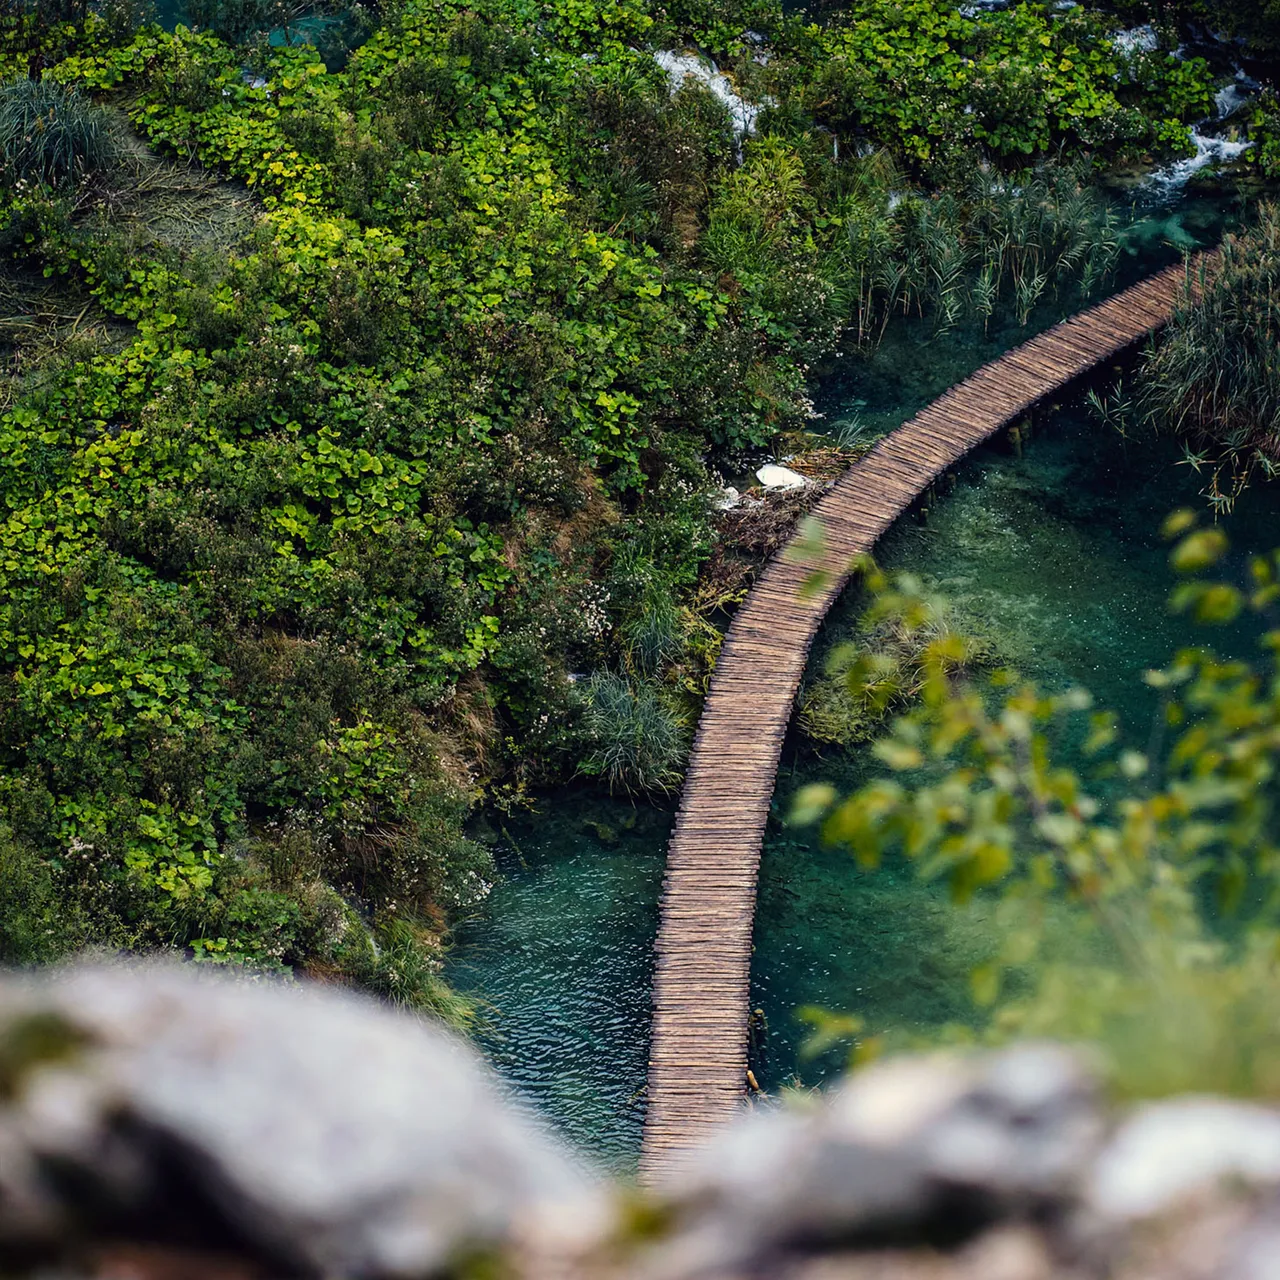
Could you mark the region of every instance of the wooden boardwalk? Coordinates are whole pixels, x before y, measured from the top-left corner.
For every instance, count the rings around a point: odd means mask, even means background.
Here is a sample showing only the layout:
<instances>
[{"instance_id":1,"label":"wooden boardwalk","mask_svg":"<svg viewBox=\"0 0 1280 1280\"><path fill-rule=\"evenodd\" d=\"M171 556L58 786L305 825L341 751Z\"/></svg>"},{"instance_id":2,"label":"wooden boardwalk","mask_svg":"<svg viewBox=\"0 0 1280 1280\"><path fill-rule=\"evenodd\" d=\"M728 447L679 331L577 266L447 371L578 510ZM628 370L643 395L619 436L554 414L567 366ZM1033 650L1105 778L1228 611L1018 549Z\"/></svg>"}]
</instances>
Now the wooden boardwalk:
<instances>
[{"instance_id":1,"label":"wooden boardwalk","mask_svg":"<svg viewBox=\"0 0 1280 1280\"><path fill-rule=\"evenodd\" d=\"M1073 380L1112 358L1167 322L1182 296L1189 270L1179 264L1027 341L961 382L879 443L835 484L813 510L824 531L825 546L816 565L784 550L771 562L734 618L725 639L697 732L668 854L657 941L646 1116L640 1170L642 1180L652 1183L679 1169L685 1156L734 1113L744 1098L749 985L757 870L782 744L813 637L847 580L850 561L871 548L901 513L940 475L980 443ZM802 598L801 585L818 568L827 574L824 588Z\"/></svg>"}]
</instances>

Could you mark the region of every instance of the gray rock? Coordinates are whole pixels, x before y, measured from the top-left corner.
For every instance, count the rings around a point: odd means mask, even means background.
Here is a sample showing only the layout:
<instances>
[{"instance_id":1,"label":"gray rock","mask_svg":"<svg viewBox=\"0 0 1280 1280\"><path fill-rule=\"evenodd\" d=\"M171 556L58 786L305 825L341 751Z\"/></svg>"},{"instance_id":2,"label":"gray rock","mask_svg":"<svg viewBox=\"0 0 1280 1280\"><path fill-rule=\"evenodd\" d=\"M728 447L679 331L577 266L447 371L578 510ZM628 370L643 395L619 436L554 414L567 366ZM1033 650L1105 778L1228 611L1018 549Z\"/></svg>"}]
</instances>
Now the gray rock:
<instances>
[{"instance_id":1,"label":"gray rock","mask_svg":"<svg viewBox=\"0 0 1280 1280\"><path fill-rule=\"evenodd\" d=\"M888 1062L856 1075L808 1114L787 1110L752 1118L729 1130L665 1190L687 1228L672 1243L666 1265L672 1273L701 1274L734 1259L767 1257L771 1251L893 1239L963 1240L991 1221L1027 1216L1067 1202L1104 1133L1096 1081L1077 1055L1050 1045L1029 1045L986 1056L941 1055Z\"/></svg>"},{"instance_id":2,"label":"gray rock","mask_svg":"<svg viewBox=\"0 0 1280 1280\"><path fill-rule=\"evenodd\" d=\"M1185 1097L1143 1106L1122 1124L1095 1163L1087 1188L1087 1205L1102 1221L1125 1222L1156 1216L1177 1208L1179 1203L1228 1184L1280 1186L1280 1114L1258 1106L1211 1097Z\"/></svg>"},{"instance_id":3,"label":"gray rock","mask_svg":"<svg viewBox=\"0 0 1280 1280\"><path fill-rule=\"evenodd\" d=\"M581 1228L602 1210L602 1194L556 1145L504 1099L473 1052L442 1031L334 989L306 989L220 980L185 967L81 968L0 986L0 1257L19 1245L62 1244L71 1239L189 1220L186 1234L234 1243L281 1274L406 1278L436 1273L458 1256L536 1233L569 1216Z\"/></svg>"}]
</instances>

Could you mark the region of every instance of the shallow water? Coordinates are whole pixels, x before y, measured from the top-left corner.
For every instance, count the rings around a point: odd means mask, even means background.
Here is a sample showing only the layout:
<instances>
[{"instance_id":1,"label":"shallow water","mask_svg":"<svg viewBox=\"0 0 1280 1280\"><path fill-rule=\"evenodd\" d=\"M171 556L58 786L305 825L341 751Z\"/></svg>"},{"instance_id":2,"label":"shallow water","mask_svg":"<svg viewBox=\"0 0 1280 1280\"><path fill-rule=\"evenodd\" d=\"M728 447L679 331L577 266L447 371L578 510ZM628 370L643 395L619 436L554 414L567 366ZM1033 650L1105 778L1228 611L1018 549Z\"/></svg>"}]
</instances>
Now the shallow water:
<instances>
[{"instance_id":1,"label":"shallow water","mask_svg":"<svg viewBox=\"0 0 1280 1280\"><path fill-rule=\"evenodd\" d=\"M603 1164L626 1169L638 1150L646 1069L653 941L670 814L588 791L564 791L543 799L537 812L490 823L478 834L492 840L502 877L479 917L459 930L445 976L455 988L481 996L479 1044L515 1093L544 1113L567 1136Z\"/></svg>"}]
</instances>

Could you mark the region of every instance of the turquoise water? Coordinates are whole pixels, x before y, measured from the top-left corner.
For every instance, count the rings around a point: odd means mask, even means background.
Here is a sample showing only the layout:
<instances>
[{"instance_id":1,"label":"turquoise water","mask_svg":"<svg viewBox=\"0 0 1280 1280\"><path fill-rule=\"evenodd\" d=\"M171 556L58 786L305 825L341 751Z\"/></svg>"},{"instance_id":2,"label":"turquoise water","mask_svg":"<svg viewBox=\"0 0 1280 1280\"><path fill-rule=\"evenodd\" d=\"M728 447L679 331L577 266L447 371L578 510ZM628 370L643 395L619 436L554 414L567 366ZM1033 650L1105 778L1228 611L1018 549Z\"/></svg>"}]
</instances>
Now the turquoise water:
<instances>
[{"instance_id":1,"label":"turquoise water","mask_svg":"<svg viewBox=\"0 0 1280 1280\"><path fill-rule=\"evenodd\" d=\"M545 1113L571 1139L603 1163L625 1170L638 1150L646 1072L653 942L670 814L582 789L544 797L534 813L487 824L479 834L493 842L501 876L481 916L459 930L445 976L454 987L481 996L479 1044L513 1090Z\"/></svg>"}]
</instances>

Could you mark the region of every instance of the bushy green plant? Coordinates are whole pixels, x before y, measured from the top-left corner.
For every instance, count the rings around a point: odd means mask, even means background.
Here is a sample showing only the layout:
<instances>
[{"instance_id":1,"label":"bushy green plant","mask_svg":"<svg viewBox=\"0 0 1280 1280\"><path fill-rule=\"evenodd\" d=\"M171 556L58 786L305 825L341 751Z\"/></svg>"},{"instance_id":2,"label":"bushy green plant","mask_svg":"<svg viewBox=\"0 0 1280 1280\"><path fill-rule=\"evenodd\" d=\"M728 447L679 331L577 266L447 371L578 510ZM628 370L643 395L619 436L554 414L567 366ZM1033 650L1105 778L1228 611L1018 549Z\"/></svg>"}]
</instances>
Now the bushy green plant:
<instances>
[{"instance_id":1,"label":"bushy green plant","mask_svg":"<svg viewBox=\"0 0 1280 1280\"><path fill-rule=\"evenodd\" d=\"M905 856L928 878L948 878L958 908L977 896L996 913L991 956L973 975L974 1000L990 1015L977 1034L987 1040L1032 1035L1097 1041L1105 1048L1121 1090L1138 1096L1201 1089L1275 1097L1280 1088L1280 1008L1276 978L1280 953L1275 764L1280 745L1280 685L1273 634L1258 664L1220 660L1207 648L1187 649L1144 677L1161 699L1148 753L1119 742L1114 717L1094 709L1082 689L1048 694L1004 670L983 682L957 677L950 638L925 644L921 702L895 722L873 750L887 773L846 798L821 785L800 794L796 819L822 821L824 834L872 868L890 857ZM1246 582L1218 581L1211 576L1228 548L1221 528L1197 527L1194 513L1178 512L1167 524L1173 566L1183 576L1170 605L1209 625L1230 622L1247 609L1267 614L1280 591L1280 552L1254 559ZM880 595L876 607L909 628L928 625L926 603L910 580L889 584L873 569L868 580ZM1096 764L1083 775L1060 762L1062 740L1081 741ZM864 674L855 673L855 696L866 690Z\"/></svg>"},{"instance_id":2,"label":"bushy green plant","mask_svg":"<svg viewBox=\"0 0 1280 1280\"><path fill-rule=\"evenodd\" d=\"M813 742L846 745L871 739L881 728L886 715L917 697L938 666L954 679L995 662L993 645L970 634L946 599L924 589L918 581L908 575L901 584L901 596L885 594L870 607L859 623L857 640L840 643L829 654L821 675L809 683L800 700L797 716L799 727ZM910 608L902 603L910 596Z\"/></svg>"},{"instance_id":3,"label":"bushy green plant","mask_svg":"<svg viewBox=\"0 0 1280 1280\"><path fill-rule=\"evenodd\" d=\"M117 158L118 146L108 114L76 91L49 80L34 80L22 78L0 84L0 183L10 187L19 181L56 187L72 184L109 170Z\"/></svg>"},{"instance_id":4,"label":"bushy green plant","mask_svg":"<svg viewBox=\"0 0 1280 1280\"><path fill-rule=\"evenodd\" d=\"M583 690L585 755L580 766L582 773L603 778L611 787L642 794L668 792L676 787L687 750L687 736L684 721L658 686L642 678L629 679L617 673L599 672L592 676Z\"/></svg>"},{"instance_id":5,"label":"bushy green plant","mask_svg":"<svg viewBox=\"0 0 1280 1280\"><path fill-rule=\"evenodd\" d=\"M1169 48L1156 54L1122 50L1111 42L1107 19L1080 6L1065 10L1025 3L995 13L971 14L945 0L858 0L817 37L824 54L803 94L816 115L844 135L863 133L918 165L959 173L982 150L1001 158L1030 157L1066 141L1111 152L1140 151L1163 144L1166 133L1187 142L1186 124L1208 113L1213 81L1203 60L1180 61Z\"/></svg>"},{"instance_id":6,"label":"bushy green plant","mask_svg":"<svg viewBox=\"0 0 1280 1280\"><path fill-rule=\"evenodd\" d=\"M1257 166L1258 171L1266 178L1280 177L1280 103L1273 89L1262 95L1249 115L1249 135L1253 145L1245 155L1249 163Z\"/></svg>"},{"instance_id":7,"label":"bushy green plant","mask_svg":"<svg viewBox=\"0 0 1280 1280\"><path fill-rule=\"evenodd\" d=\"M1172 319L1164 341L1143 359L1138 378L1137 413L1150 428L1175 434L1185 441L1189 460L1207 475L1206 495L1217 508L1228 508L1256 469L1270 476L1280 458L1280 301L1276 292L1280 277L1280 211L1268 203L1259 209L1255 227L1225 240L1220 259L1188 285L1188 295Z\"/></svg>"}]
</instances>

